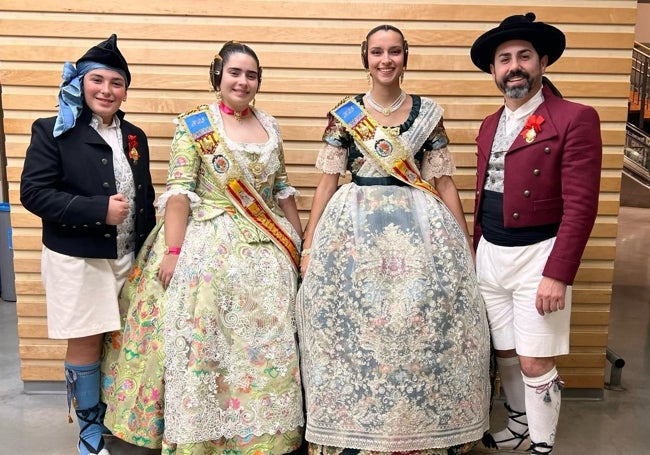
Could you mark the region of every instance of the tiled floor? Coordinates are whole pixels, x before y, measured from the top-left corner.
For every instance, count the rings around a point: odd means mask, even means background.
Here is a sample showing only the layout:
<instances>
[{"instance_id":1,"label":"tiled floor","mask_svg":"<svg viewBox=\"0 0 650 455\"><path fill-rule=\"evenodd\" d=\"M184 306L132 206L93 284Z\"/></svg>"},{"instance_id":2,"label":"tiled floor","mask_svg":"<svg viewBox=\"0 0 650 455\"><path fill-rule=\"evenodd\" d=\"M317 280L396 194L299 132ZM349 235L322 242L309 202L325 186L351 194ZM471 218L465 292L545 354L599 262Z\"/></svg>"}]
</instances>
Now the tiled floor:
<instances>
[{"instance_id":1,"label":"tiled floor","mask_svg":"<svg viewBox=\"0 0 650 455\"><path fill-rule=\"evenodd\" d=\"M611 313L609 346L626 361L622 373L622 391L605 390L603 400L579 400L567 398L563 400L555 455L632 455L650 453L650 208L634 207L621 207L619 219L616 263ZM75 442L77 425L68 423L65 394L26 394L19 376L18 349L15 303L0 303L0 419L0 455L29 454L76 455ZM638 188L627 179L621 191L633 191L626 194L626 200L647 201L650 193ZM501 422L504 417L502 402L497 401L493 421Z\"/></svg>"}]
</instances>

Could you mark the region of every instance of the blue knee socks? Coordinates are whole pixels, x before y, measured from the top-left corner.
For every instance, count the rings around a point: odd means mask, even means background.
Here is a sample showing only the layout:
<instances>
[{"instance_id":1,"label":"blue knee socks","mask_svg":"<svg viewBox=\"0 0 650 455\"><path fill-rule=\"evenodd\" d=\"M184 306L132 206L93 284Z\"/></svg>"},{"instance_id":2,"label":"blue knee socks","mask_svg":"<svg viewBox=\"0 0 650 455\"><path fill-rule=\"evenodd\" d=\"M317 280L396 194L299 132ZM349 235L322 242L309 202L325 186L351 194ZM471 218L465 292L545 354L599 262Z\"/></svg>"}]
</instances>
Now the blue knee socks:
<instances>
[{"instance_id":1,"label":"blue knee socks","mask_svg":"<svg viewBox=\"0 0 650 455\"><path fill-rule=\"evenodd\" d=\"M68 399L68 407L74 406L80 428L79 455L98 454L104 446L102 434L111 432L103 424L103 419L106 407L104 403L99 402L100 386L100 360L90 365L71 365L65 362L65 371Z\"/></svg>"}]
</instances>

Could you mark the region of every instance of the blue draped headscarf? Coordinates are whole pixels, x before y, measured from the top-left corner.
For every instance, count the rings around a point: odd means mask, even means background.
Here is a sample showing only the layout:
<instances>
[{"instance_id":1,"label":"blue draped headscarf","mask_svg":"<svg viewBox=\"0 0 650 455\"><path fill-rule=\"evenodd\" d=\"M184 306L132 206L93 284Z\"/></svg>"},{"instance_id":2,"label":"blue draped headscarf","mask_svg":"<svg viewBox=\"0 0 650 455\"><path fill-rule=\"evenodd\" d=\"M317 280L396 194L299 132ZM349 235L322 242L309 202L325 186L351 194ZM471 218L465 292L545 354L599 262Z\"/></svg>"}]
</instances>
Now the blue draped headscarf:
<instances>
[{"instance_id":1,"label":"blue draped headscarf","mask_svg":"<svg viewBox=\"0 0 650 455\"><path fill-rule=\"evenodd\" d=\"M92 61L82 61L78 63L76 68L71 62L65 62L63 67L62 80L58 97L59 109L56 120L53 133L54 137L57 137L75 126L77 120L83 109L83 97L82 82L83 76L93 69L106 69L119 72L127 82L126 73L121 69L108 66L104 64Z\"/></svg>"}]
</instances>

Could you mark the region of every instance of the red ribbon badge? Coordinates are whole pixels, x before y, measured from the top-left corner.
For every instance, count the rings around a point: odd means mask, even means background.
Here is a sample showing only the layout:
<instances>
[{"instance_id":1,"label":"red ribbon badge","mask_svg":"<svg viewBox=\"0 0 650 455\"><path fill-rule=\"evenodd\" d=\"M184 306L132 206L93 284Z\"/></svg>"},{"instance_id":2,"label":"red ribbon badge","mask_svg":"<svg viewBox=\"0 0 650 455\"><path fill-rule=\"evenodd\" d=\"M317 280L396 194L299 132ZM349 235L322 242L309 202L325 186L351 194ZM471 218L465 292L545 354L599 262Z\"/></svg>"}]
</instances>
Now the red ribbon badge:
<instances>
[{"instance_id":1,"label":"red ribbon badge","mask_svg":"<svg viewBox=\"0 0 650 455\"><path fill-rule=\"evenodd\" d=\"M137 150L138 143L137 138L137 137L138 136L129 134L128 137L128 141L129 157L136 165L139 158L139 154Z\"/></svg>"},{"instance_id":2,"label":"red ribbon badge","mask_svg":"<svg viewBox=\"0 0 650 455\"><path fill-rule=\"evenodd\" d=\"M541 132L541 125L545 120L542 116L538 116L531 114L528 118L521 134L521 136L525 139L528 144L534 141L537 135L537 133Z\"/></svg>"}]
</instances>

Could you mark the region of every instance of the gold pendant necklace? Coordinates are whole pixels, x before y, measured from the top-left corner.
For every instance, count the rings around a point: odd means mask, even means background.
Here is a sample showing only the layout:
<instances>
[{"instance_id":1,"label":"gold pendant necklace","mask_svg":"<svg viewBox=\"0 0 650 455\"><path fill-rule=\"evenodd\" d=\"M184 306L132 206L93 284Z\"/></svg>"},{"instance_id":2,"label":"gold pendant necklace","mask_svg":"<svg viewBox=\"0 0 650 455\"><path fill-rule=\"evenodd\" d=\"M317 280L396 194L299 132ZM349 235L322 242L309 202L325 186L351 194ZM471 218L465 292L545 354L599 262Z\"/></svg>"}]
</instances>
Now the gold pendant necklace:
<instances>
[{"instance_id":1,"label":"gold pendant necklace","mask_svg":"<svg viewBox=\"0 0 650 455\"><path fill-rule=\"evenodd\" d=\"M224 113L228 115L233 115L236 121L241 122L242 118L243 117L247 116L250 111L248 107L241 111L236 111L231 108L223 103L224 102L220 102L219 105L219 109Z\"/></svg>"}]
</instances>

